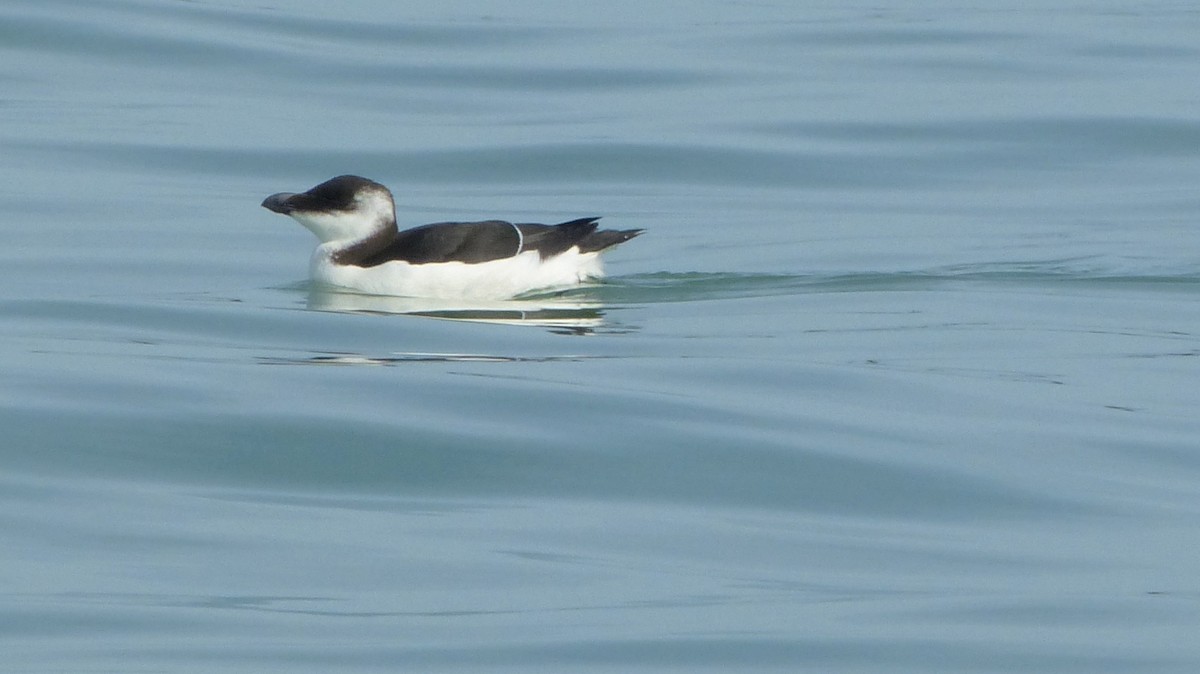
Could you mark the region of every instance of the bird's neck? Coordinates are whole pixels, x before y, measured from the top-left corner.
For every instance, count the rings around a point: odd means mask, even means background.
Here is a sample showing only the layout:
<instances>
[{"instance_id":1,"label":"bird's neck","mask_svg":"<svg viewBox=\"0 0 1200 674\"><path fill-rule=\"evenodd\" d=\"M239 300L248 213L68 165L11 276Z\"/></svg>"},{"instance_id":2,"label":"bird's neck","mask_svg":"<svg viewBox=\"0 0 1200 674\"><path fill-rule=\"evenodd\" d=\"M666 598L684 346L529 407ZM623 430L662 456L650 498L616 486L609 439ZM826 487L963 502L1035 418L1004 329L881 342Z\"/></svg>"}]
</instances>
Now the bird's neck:
<instances>
[{"instance_id":1,"label":"bird's neck","mask_svg":"<svg viewBox=\"0 0 1200 674\"><path fill-rule=\"evenodd\" d=\"M321 244L318 248L317 253L328 258L332 263L340 265L356 265L387 248L393 241L397 233L397 225L393 222L382 224L365 237L355 240L346 240L332 241Z\"/></svg>"}]
</instances>

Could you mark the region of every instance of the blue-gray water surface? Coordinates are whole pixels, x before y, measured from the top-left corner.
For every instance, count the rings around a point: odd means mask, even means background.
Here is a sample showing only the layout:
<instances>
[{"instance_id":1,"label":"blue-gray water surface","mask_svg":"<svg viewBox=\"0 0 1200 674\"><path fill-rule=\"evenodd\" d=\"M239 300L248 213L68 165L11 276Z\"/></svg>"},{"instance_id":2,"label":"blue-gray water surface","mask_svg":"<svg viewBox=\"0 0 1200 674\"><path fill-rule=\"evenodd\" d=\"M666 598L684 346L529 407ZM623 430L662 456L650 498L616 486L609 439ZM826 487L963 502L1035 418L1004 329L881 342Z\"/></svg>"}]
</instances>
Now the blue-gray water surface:
<instances>
[{"instance_id":1,"label":"blue-gray water surface","mask_svg":"<svg viewBox=\"0 0 1200 674\"><path fill-rule=\"evenodd\" d=\"M1194 672L1200 670L1200 95L1200 12L1186 3L925 3L917 9L855 3L633 2L277 3L242 0L7 0L0 9L0 657L3 672L680 672ZM603 214L606 226L648 231L610 254L607 283L556 295L482 306L344 294L306 281L311 234L258 206L267 193L302 190L340 172L366 175L393 187L402 224L487 216L541 222Z\"/></svg>"}]
</instances>

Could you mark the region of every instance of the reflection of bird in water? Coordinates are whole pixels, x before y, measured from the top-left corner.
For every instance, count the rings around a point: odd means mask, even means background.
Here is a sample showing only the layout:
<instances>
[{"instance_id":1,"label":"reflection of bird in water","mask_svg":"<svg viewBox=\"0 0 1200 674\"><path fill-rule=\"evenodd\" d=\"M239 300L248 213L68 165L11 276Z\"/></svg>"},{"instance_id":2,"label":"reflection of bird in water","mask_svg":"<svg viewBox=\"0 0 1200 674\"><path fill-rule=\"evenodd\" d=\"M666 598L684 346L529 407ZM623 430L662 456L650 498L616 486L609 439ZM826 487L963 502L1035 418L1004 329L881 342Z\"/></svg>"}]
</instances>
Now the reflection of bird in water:
<instances>
[{"instance_id":1,"label":"reflection of bird in water","mask_svg":"<svg viewBox=\"0 0 1200 674\"><path fill-rule=\"evenodd\" d=\"M433 318L549 328L553 331L574 334L588 334L604 326L603 305L592 300L551 297L511 300L462 300L427 298L416 298L370 295L314 288L309 295L307 308L323 311L380 314L404 314Z\"/></svg>"}]
</instances>

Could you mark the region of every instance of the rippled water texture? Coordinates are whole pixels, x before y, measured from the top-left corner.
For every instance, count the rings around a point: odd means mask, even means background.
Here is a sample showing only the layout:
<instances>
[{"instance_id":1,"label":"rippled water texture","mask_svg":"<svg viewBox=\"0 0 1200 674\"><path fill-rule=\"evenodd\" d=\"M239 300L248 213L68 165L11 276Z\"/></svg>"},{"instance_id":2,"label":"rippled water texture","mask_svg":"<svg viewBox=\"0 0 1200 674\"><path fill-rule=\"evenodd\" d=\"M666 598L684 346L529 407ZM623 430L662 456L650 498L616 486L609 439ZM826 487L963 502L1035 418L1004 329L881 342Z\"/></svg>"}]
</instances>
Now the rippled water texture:
<instances>
[{"instance_id":1,"label":"rippled water texture","mask_svg":"<svg viewBox=\"0 0 1200 674\"><path fill-rule=\"evenodd\" d=\"M780 3L324 3L9 0L0 7L0 494L0 671L23 672L521 671L1194 672L1199 667L1200 303L1199 13L1179 3L885 7ZM364 296L311 285L305 278L311 235L257 206L265 196L350 171L392 186L402 224L489 217L548 222L602 214L605 226L648 230L611 254L606 283L517 302L473 304Z\"/></svg>"}]
</instances>

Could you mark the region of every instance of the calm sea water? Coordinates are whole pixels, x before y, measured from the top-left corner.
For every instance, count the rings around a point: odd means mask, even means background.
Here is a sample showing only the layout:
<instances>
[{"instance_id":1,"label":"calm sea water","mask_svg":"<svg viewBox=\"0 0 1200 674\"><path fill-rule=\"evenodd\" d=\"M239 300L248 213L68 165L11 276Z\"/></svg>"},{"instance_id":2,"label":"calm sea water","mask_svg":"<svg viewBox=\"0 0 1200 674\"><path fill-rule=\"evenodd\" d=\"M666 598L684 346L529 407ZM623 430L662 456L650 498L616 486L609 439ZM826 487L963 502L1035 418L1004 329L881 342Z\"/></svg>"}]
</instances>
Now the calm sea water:
<instances>
[{"instance_id":1,"label":"calm sea water","mask_svg":"<svg viewBox=\"0 0 1200 674\"><path fill-rule=\"evenodd\" d=\"M6 0L0 12L0 671L13 672L723 671L754 672L1197 672L1200 658L1200 89L1200 12L1186 2L927 4L918 9L842 3L468 3ZM267 193L298 190L349 171L393 186L404 224L477 216L547 221L602 214L608 226L648 231L611 255L609 283L557 296L481 307L347 295L312 287L305 278L311 235L257 205Z\"/></svg>"}]
</instances>

